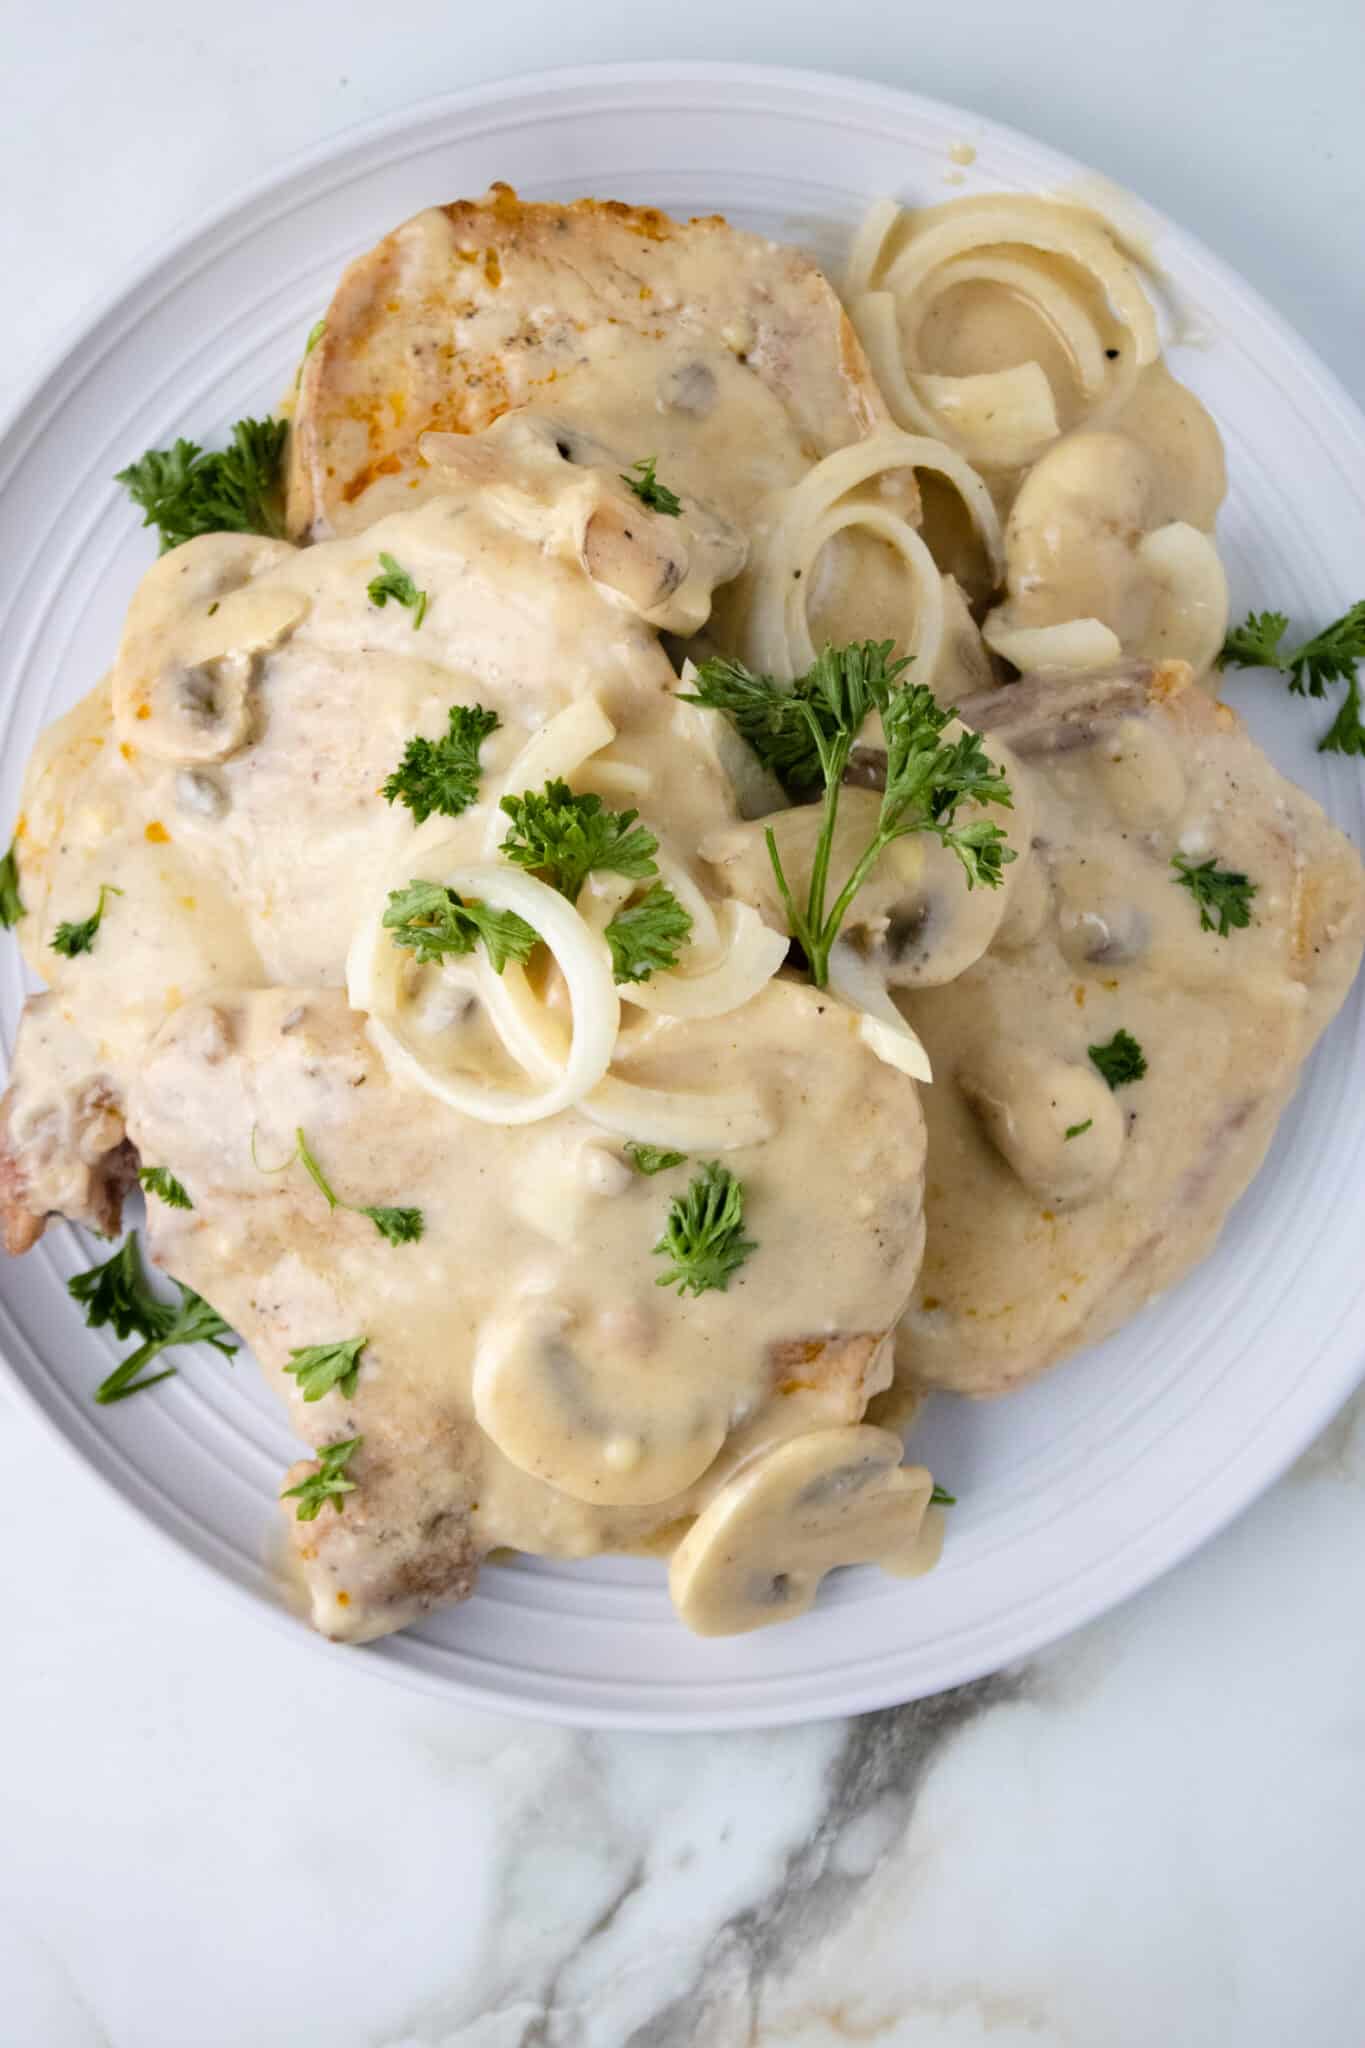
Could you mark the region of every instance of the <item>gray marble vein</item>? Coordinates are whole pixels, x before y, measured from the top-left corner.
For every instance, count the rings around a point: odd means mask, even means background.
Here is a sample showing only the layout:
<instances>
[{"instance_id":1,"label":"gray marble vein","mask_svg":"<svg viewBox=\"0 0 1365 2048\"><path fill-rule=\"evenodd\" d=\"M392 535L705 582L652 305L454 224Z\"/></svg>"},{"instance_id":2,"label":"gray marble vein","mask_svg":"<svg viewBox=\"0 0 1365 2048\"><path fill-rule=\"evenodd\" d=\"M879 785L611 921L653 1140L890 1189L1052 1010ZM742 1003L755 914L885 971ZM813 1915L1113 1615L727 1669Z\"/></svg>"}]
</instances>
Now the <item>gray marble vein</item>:
<instances>
[{"instance_id":1,"label":"gray marble vein","mask_svg":"<svg viewBox=\"0 0 1365 2048\"><path fill-rule=\"evenodd\" d=\"M780 1977L793 1956L835 1933L886 1847L908 1828L922 1784L946 1745L982 1714L1023 1697L1027 1674L999 1674L921 1702L864 1716L847 1724L847 1734L830 1773L825 1806L811 1834L792 1854L772 1890L759 1902L721 1925L702 1957L694 1984L630 2035L624 2048L745 2048L753 2041L764 1985ZM578 2048L567 2035L562 2048Z\"/></svg>"}]
</instances>

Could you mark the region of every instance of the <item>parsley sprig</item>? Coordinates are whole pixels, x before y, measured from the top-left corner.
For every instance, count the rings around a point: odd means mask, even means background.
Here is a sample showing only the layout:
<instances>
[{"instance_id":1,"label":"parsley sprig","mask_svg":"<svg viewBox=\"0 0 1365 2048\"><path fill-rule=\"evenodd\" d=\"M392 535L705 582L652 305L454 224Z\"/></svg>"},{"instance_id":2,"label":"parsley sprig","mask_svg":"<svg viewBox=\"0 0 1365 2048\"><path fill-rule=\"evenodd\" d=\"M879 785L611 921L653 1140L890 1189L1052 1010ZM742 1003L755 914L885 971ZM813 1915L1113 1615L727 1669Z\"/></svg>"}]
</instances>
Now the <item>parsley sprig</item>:
<instances>
[{"instance_id":1,"label":"parsley sprig","mask_svg":"<svg viewBox=\"0 0 1365 2048\"><path fill-rule=\"evenodd\" d=\"M1286 614L1277 611L1251 612L1241 626L1229 632L1218 658L1218 667L1269 668L1285 676L1292 693L1322 699L1329 684L1345 682L1347 691L1335 719L1318 744L1318 750L1365 755L1365 735L1357 664L1365 659L1365 599L1360 602L1290 653L1282 646L1290 623Z\"/></svg>"},{"instance_id":2,"label":"parsley sprig","mask_svg":"<svg viewBox=\"0 0 1365 2048\"><path fill-rule=\"evenodd\" d=\"M654 971L674 968L694 924L690 914L666 886L656 881L635 901L615 913L603 932L611 953L614 979L618 984L644 982Z\"/></svg>"},{"instance_id":3,"label":"parsley sprig","mask_svg":"<svg viewBox=\"0 0 1365 2048\"><path fill-rule=\"evenodd\" d=\"M637 810L614 811L605 807L601 797L591 792L574 793L566 782L557 779L547 782L542 791L503 796L500 807L512 822L499 850L509 862L534 872L573 904L590 872L611 872L635 880L657 875L657 838L637 822Z\"/></svg>"},{"instance_id":4,"label":"parsley sprig","mask_svg":"<svg viewBox=\"0 0 1365 2048\"><path fill-rule=\"evenodd\" d=\"M438 964L447 956L469 954L481 940L496 973L501 974L509 958L523 965L539 942L535 929L516 913L477 902L466 902L449 886L414 879L406 888L390 892L382 926L390 931L395 944L412 950L419 965Z\"/></svg>"},{"instance_id":5,"label":"parsley sprig","mask_svg":"<svg viewBox=\"0 0 1365 2048\"><path fill-rule=\"evenodd\" d=\"M429 594L423 590L419 590L412 578L389 552L380 552L381 573L370 580L367 586L368 598L378 608L384 608L390 598L413 612L412 630L420 629L428 608Z\"/></svg>"},{"instance_id":6,"label":"parsley sprig","mask_svg":"<svg viewBox=\"0 0 1365 2048\"><path fill-rule=\"evenodd\" d=\"M350 1459L363 1443L363 1437L358 1436L320 1448L317 1453L318 1469L297 1484L282 1491L280 1499L298 1498L296 1519L303 1522L315 1520L325 1502L330 1499L337 1513L343 1512L345 1494L356 1490L356 1484L345 1476Z\"/></svg>"},{"instance_id":7,"label":"parsley sprig","mask_svg":"<svg viewBox=\"0 0 1365 2048\"><path fill-rule=\"evenodd\" d=\"M345 1201L335 1193L309 1145L303 1127L296 1128L296 1156L327 1201L330 1210L342 1209L367 1217L382 1237L394 1245L420 1241L425 1227L424 1213L420 1208L354 1204Z\"/></svg>"},{"instance_id":8,"label":"parsley sprig","mask_svg":"<svg viewBox=\"0 0 1365 2048\"><path fill-rule=\"evenodd\" d=\"M382 794L390 804L400 800L410 809L419 825L432 813L459 816L477 797L481 774L480 751L483 741L500 726L499 714L478 704L450 706L447 732L434 741L418 735L409 740L398 767L383 785Z\"/></svg>"},{"instance_id":9,"label":"parsley sprig","mask_svg":"<svg viewBox=\"0 0 1365 2048\"><path fill-rule=\"evenodd\" d=\"M1226 938L1232 928L1247 928L1251 921L1250 905L1259 888L1242 872L1219 868L1215 856L1196 864L1177 852L1172 859L1176 884L1188 890L1199 908L1200 928Z\"/></svg>"},{"instance_id":10,"label":"parsley sprig","mask_svg":"<svg viewBox=\"0 0 1365 2048\"><path fill-rule=\"evenodd\" d=\"M291 1349L289 1362L284 1368L285 1373L293 1376L305 1402L317 1402L336 1387L347 1400L354 1398L358 1381L360 1359L369 1339L360 1337Z\"/></svg>"},{"instance_id":11,"label":"parsley sprig","mask_svg":"<svg viewBox=\"0 0 1365 2048\"><path fill-rule=\"evenodd\" d=\"M155 1195L170 1207L186 1210L192 1210L194 1205L184 1185L165 1167L154 1166L140 1168L138 1174L139 1182L146 1193Z\"/></svg>"},{"instance_id":12,"label":"parsley sprig","mask_svg":"<svg viewBox=\"0 0 1365 2048\"><path fill-rule=\"evenodd\" d=\"M687 1154L650 1145L631 1140L625 1144L624 1151L635 1170L645 1176L652 1176L686 1162Z\"/></svg>"},{"instance_id":13,"label":"parsley sprig","mask_svg":"<svg viewBox=\"0 0 1365 2048\"><path fill-rule=\"evenodd\" d=\"M1139 1043L1126 1029L1119 1028L1109 1042L1088 1046L1088 1056L1112 1091L1142 1079L1148 1071L1145 1055ZM1086 1126L1075 1127L1077 1133Z\"/></svg>"},{"instance_id":14,"label":"parsley sprig","mask_svg":"<svg viewBox=\"0 0 1365 2048\"><path fill-rule=\"evenodd\" d=\"M85 1310L87 1327L111 1326L121 1341L137 1334L144 1342L101 1382L93 1398L102 1405L114 1404L176 1374L173 1366L149 1375L144 1369L165 1349L204 1340L229 1357L236 1349L229 1326L198 1293L178 1282L179 1303L166 1302L152 1292L143 1269L135 1231L107 1261L69 1279L68 1292Z\"/></svg>"},{"instance_id":15,"label":"parsley sprig","mask_svg":"<svg viewBox=\"0 0 1365 2048\"><path fill-rule=\"evenodd\" d=\"M196 443L180 437L169 450L149 450L140 460L117 473L116 479L145 514L143 524L158 529L162 554L201 534L220 532L256 533L280 539L285 533L282 469L288 426L284 420L246 418L235 423L227 450L207 453Z\"/></svg>"},{"instance_id":16,"label":"parsley sprig","mask_svg":"<svg viewBox=\"0 0 1365 2048\"><path fill-rule=\"evenodd\" d=\"M953 742L941 738L955 711L940 709L927 686L901 684L907 660L891 661L892 641L825 648L812 669L788 689L731 661L701 663L695 689L685 700L722 711L789 791L807 791L822 782L824 812L804 904L798 905L783 869L774 832L766 829L767 848L791 935L803 949L816 986L827 984L830 951L854 898L887 845L911 833L930 832L957 856L969 885L999 886L1004 865L1016 858L998 824L983 819L958 827L956 813L964 801L1012 808L1010 788L1001 770L987 758L977 734L966 730ZM886 774L876 830L832 904L828 904L829 871L844 773L861 727L874 708L881 717L886 749Z\"/></svg>"},{"instance_id":17,"label":"parsley sprig","mask_svg":"<svg viewBox=\"0 0 1365 2048\"><path fill-rule=\"evenodd\" d=\"M541 791L504 796L500 806L513 823L500 848L507 861L532 871L572 902L576 901L589 874L596 872L614 873L639 882L658 876L656 836L638 823L637 810L611 811L595 793L574 793L563 780L550 780ZM665 884L655 880L638 899L617 911L604 929L617 983L639 983L657 970L674 967L692 929L692 917Z\"/></svg>"},{"instance_id":18,"label":"parsley sprig","mask_svg":"<svg viewBox=\"0 0 1365 2048\"><path fill-rule=\"evenodd\" d=\"M671 1202L663 1234L653 1249L670 1260L669 1270L658 1277L657 1286L677 1286L680 1295L699 1295L707 1291L725 1291L733 1274L758 1247L744 1236L744 1191L742 1183L719 1161L706 1162L683 1193Z\"/></svg>"},{"instance_id":19,"label":"parsley sprig","mask_svg":"<svg viewBox=\"0 0 1365 2048\"><path fill-rule=\"evenodd\" d=\"M62 921L57 925L50 943L51 949L69 959L91 952L102 922L107 896L124 894L116 885L103 884L100 888L96 911L90 916L78 922Z\"/></svg>"},{"instance_id":20,"label":"parsley sprig","mask_svg":"<svg viewBox=\"0 0 1365 2048\"><path fill-rule=\"evenodd\" d=\"M26 914L20 891L16 841L12 841L6 854L0 861L0 926L9 929Z\"/></svg>"},{"instance_id":21,"label":"parsley sprig","mask_svg":"<svg viewBox=\"0 0 1365 2048\"><path fill-rule=\"evenodd\" d=\"M680 517L682 507L680 498L670 489L658 481L655 473L657 458L652 456L632 464L630 473L620 473L621 479L644 505L668 517Z\"/></svg>"}]
</instances>

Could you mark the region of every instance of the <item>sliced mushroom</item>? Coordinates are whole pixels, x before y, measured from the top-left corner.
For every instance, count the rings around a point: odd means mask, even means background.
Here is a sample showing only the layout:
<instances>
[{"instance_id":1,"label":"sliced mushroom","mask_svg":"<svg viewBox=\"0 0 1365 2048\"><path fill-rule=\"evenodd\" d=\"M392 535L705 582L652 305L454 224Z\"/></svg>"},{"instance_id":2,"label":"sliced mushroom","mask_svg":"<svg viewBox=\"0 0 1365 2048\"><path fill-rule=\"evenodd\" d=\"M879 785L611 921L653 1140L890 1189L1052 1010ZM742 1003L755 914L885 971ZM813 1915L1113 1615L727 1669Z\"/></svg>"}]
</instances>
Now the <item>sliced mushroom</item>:
<instances>
[{"instance_id":1,"label":"sliced mushroom","mask_svg":"<svg viewBox=\"0 0 1365 2048\"><path fill-rule=\"evenodd\" d=\"M221 762L247 743L252 727L252 686L260 657L278 645L308 612L308 598L270 576L297 553L291 544L245 535L205 535L176 547L159 561L140 583L130 608L114 673L112 705L121 738L156 758L183 763Z\"/></svg>"},{"instance_id":2,"label":"sliced mushroom","mask_svg":"<svg viewBox=\"0 0 1365 2048\"><path fill-rule=\"evenodd\" d=\"M1133 903L1119 902L1101 908L1064 906L1059 913L1059 939L1063 955L1077 965L1128 966L1142 958L1151 942L1150 918Z\"/></svg>"},{"instance_id":3,"label":"sliced mushroom","mask_svg":"<svg viewBox=\"0 0 1365 2048\"><path fill-rule=\"evenodd\" d=\"M474 1412L482 1429L513 1464L564 1493L596 1505L642 1505L669 1498L701 1476L721 1447L732 1419L728 1400L676 1381L651 1381L646 1370L651 1337L646 1311L610 1310L587 1323L561 1304L542 1299L524 1302L480 1331L473 1374Z\"/></svg>"},{"instance_id":4,"label":"sliced mushroom","mask_svg":"<svg viewBox=\"0 0 1365 2048\"><path fill-rule=\"evenodd\" d=\"M748 545L738 528L713 508L692 497L682 496L678 513L671 515L645 503L626 479L632 456L608 447L574 424L524 408L504 416L478 435L427 433L418 444L424 461L479 489L482 504L515 530L565 558L576 559L595 585L656 629L685 634L695 632L709 617L714 587L733 579L744 566Z\"/></svg>"},{"instance_id":5,"label":"sliced mushroom","mask_svg":"<svg viewBox=\"0 0 1365 2048\"><path fill-rule=\"evenodd\" d=\"M1095 749L1094 768L1103 795L1122 824L1150 831L1172 827L1184 812L1188 789L1188 775L1171 735L1152 720L1134 715L1122 719Z\"/></svg>"},{"instance_id":6,"label":"sliced mushroom","mask_svg":"<svg viewBox=\"0 0 1365 2048\"><path fill-rule=\"evenodd\" d=\"M836 1567L858 1563L877 1564L896 1575L915 1576L931 1567L941 1543L941 1516L928 1510L933 1482L925 1467L901 1465L903 1443L888 1431L864 1425L816 1431L781 1443L744 1465L713 1497L675 1551L670 1568L670 1592L679 1617L697 1634L716 1636L743 1633L788 1619L811 1608L825 1574Z\"/></svg>"},{"instance_id":7,"label":"sliced mushroom","mask_svg":"<svg viewBox=\"0 0 1365 2048\"><path fill-rule=\"evenodd\" d=\"M1016 854L999 887L968 887L963 868L953 852L928 834L908 835L887 847L852 903L843 932L890 987L931 986L954 979L986 953L1031 860L1031 810L1026 775L1009 762L1006 767L1015 796L1015 809L987 812L1001 824ZM710 836L699 851L730 893L754 905L775 929L787 929L765 836L771 829L788 883L798 901L804 899L822 823L821 806L803 805ZM876 827L880 798L865 789L849 787L841 798L826 897L831 904ZM884 756L863 749L856 772L883 776Z\"/></svg>"},{"instance_id":8,"label":"sliced mushroom","mask_svg":"<svg viewBox=\"0 0 1365 2048\"><path fill-rule=\"evenodd\" d=\"M1119 653L1188 659L1197 675L1208 671L1222 643L1227 621L1227 584L1211 537L1193 525L1165 517L1163 476L1155 456L1131 436L1120 432L1091 431L1066 434L1029 472L1011 510L1005 537L1007 602L988 615L982 631L987 644L1020 667L1087 668L1113 660Z\"/></svg>"},{"instance_id":9,"label":"sliced mushroom","mask_svg":"<svg viewBox=\"0 0 1365 2048\"><path fill-rule=\"evenodd\" d=\"M1003 740L1022 759L1045 758L1090 745L1123 718L1145 714L1152 698L1167 700L1178 695L1189 684L1190 672L1184 663L1149 664L1133 660L1107 667L1096 673L1027 677L1013 686L963 701L958 710L961 721L988 736L992 748Z\"/></svg>"},{"instance_id":10,"label":"sliced mushroom","mask_svg":"<svg viewBox=\"0 0 1365 2048\"><path fill-rule=\"evenodd\" d=\"M957 1075L958 1084L996 1150L1022 1182L1047 1203L1078 1204L1095 1196L1114 1178L1122 1153L1126 1122L1115 1096L1096 1070L1033 1047L996 1041Z\"/></svg>"}]
</instances>

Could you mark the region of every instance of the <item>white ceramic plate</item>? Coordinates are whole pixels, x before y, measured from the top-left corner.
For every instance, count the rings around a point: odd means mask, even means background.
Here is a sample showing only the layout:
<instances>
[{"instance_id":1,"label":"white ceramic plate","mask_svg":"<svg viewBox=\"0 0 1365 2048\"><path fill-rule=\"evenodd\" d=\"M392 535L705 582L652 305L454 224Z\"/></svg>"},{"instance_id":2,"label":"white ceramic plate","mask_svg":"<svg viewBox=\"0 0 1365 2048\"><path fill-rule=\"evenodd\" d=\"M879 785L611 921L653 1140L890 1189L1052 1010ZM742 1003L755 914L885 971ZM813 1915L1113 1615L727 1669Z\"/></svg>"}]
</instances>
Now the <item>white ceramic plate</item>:
<instances>
[{"instance_id":1,"label":"white ceramic plate","mask_svg":"<svg viewBox=\"0 0 1365 2048\"><path fill-rule=\"evenodd\" d=\"M1365 1090L1359 987L1313 1062L1263 1170L1205 1266L1116 1337L1025 1392L990 1406L935 1402L916 1444L958 1495L941 1570L911 1586L868 1571L841 1574L810 1617L731 1643L692 1639L672 1617L661 1567L611 1559L566 1566L527 1561L487 1570L471 1603L362 1653L369 1666L432 1691L577 1723L678 1727L760 1724L853 1712L929 1693L1021 1657L1149 1582L1243 1508L1320 1429L1357 1381L1365 1339L1360 1201ZM922 204L985 188L1058 189L1083 176L1077 165L1017 134L935 103L848 80L732 66L632 66L552 75L439 100L315 151L182 239L93 320L23 406L0 446L0 823L14 814L23 764L41 727L83 693L110 660L125 604L153 549L111 477L123 463L181 433L209 440L280 392L344 262L414 210L509 179L528 197L616 196L685 214L722 211L738 224L810 244L833 265L867 199L889 191ZM0 1266L0 1347L26 1401L119 1495L305 1643L313 1639L283 1609L269 1569L279 1477L295 1449L252 1364L203 1352L149 1399L102 1411L89 1398L116 1348L86 1330L62 1283L89 1262L90 1245L56 1225L28 1258ZM1245 284L1177 228L1149 216L1148 235L1194 345L1175 345L1171 361L1214 411L1227 444L1232 488L1219 528L1238 617L1252 599L1318 624L1359 594L1365 421L1303 343ZM1324 715L1261 683L1233 691L1275 759L1360 839L1365 785L1360 766L1313 752ZM15 948L0 959L5 1044L11 1045L24 987ZM964 177L949 152L963 141L978 152Z\"/></svg>"}]
</instances>

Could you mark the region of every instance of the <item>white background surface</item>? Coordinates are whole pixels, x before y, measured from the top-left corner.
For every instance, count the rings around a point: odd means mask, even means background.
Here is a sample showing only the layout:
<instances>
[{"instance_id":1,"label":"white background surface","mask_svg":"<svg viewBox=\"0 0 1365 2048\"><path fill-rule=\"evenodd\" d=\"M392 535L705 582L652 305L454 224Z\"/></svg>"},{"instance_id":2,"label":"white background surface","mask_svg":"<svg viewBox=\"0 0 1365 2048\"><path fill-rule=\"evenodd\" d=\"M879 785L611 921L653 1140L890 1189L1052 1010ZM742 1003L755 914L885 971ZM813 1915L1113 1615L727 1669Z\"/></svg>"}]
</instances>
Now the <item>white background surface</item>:
<instances>
[{"instance_id":1,"label":"white background surface","mask_svg":"<svg viewBox=\"0 0 1365 2048\"><path fill-rule=\"evenodd\" d=\"M199 1582L10 1410L0 1405L0 1579L9 1618L0 1691L0 2042L45 2048L440 2043L449 2048L730 2048L730 2043L1063 2044L1360 2045L1365 2026L1360 1839L1365 1814L1365 1452L1358 1413L1237 1528L1165 1584L1046 1660L943 1745L966 1707L767 1737L572 1738L451 1712L298 1653ZM0 125L0 271L8 304L0 405L139 252L300 145L431 92L559 62L673 55L807 63L909 86L1018 124L1131 185L1220 250L1289 316L1365 403L1365 281L1356 257L1365 157L1358 107L1365 20L1356 4L1148 4L1121 12L1058 4L720 6L353 6L237 0L220 15L171 6L3 8L7 118Z\"/></svg>"}]
</instances>

